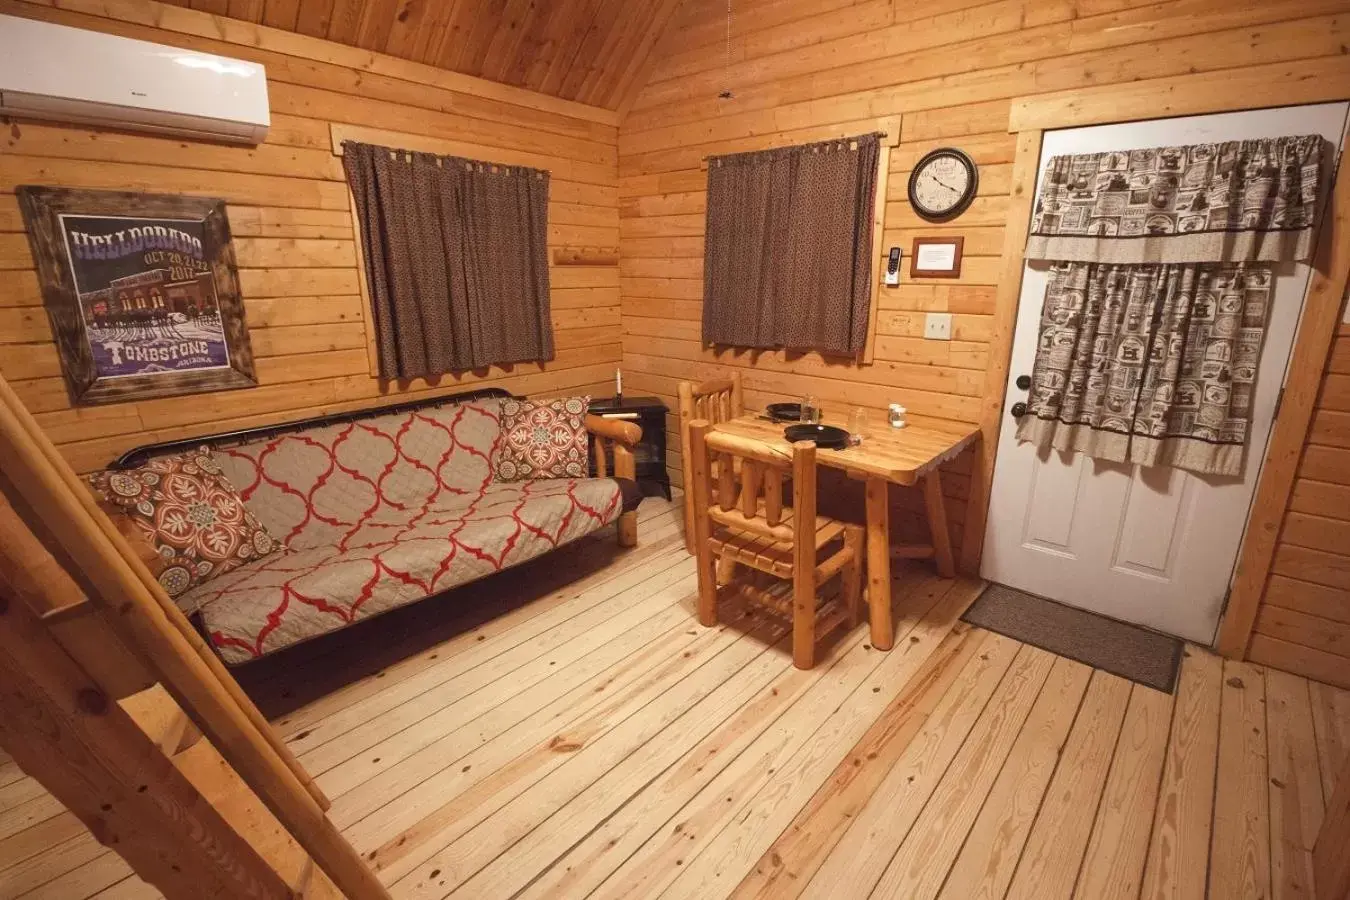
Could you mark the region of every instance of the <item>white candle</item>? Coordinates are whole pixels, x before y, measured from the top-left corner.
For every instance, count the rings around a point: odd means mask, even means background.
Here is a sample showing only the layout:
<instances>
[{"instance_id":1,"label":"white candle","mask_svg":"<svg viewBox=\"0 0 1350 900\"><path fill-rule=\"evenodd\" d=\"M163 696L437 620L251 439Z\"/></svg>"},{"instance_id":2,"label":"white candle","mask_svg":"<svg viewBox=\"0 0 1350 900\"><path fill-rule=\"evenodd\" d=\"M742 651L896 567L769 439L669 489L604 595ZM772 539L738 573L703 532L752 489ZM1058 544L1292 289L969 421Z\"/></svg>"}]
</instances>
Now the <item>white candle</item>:
<instances>
[{"instance_id":1,"label":"white candle","mask_svg":"<svg viewBox=\"0 0 1350 900\"><path fill-rule=\"evenodd\" d=\"M621 369L616 368L616 396L621 396L623 392L622 387L622 376Z\"/></svg>"}]
</instances>

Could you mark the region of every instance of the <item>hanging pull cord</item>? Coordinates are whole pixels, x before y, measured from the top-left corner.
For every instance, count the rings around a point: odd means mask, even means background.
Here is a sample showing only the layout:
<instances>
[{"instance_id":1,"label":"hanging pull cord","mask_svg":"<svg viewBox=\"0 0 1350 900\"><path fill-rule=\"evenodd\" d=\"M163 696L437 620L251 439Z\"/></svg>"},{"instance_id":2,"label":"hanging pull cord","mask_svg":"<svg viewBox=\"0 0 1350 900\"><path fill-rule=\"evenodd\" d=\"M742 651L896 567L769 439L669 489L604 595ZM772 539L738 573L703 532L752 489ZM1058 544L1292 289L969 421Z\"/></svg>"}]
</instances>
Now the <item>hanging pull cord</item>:
<instances>
[{"instance_id":1,"label":"hanging pull cord","mask_svg":"<svg viewBox=\"0 0 1350 900\"><path fill-rule=\"evenodd\" d=\"M732 0L727 0L724 64L724 88L719 94L719 99L732 99L734 95L730 88L731 43L732 21Z\"/></svg>"}]
</instances>

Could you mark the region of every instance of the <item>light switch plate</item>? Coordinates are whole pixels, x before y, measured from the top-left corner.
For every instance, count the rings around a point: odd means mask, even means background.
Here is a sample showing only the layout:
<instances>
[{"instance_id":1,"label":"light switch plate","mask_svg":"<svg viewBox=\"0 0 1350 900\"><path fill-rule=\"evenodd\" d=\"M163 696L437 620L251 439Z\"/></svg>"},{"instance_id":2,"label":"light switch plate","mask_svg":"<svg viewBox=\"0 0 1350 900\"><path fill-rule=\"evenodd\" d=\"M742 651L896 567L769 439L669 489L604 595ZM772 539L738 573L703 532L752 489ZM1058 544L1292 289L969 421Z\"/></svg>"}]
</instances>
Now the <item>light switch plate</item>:
<instances>
[{"instance_id":1,"label":"light switch plate","mask_svg":"<svg viewBox=\"0 0 1350 900\"><path fill-rule=\"evenodd\" d=\"M925 339L946 340L951 340L952 315L948 313L927 313L925 321Z\"/></svg>"}]
</instances>

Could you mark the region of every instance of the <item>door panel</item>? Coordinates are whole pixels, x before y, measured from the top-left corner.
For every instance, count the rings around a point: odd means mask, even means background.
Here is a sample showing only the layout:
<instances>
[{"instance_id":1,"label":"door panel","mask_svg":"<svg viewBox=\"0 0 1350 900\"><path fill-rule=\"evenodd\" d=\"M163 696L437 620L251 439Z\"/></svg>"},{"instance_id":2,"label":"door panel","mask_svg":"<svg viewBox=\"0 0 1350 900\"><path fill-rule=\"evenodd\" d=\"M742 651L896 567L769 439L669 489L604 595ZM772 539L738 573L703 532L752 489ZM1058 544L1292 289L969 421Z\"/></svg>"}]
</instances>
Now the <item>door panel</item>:
<instances>
[{"instance_id":1,"label":"door panel","mask_svg":"<svg viewBox=\"0 0 1350 900\"><path fill-rule=\"evenodd\" d=\"M1014 380L1032 371L1047 269L1043 262L1025 265L995 469L982 566L982 576L1041 596L1207 644L1213 640L1243 532L1311 271L1305 264L1277 267L1265 342L1258 372L1249 442L1241 478L1207 476L1161 467L1145 469L1017 443L1010 405L1027 397ZM1046 132L1040 165L1057 155L1320 132L1336 147L1341 146L1349 103L1336 103ZM1328 176L1336 169L1334 157L1323 164Z\"/></svg>"},{"instance_id":2,"label":"door panel","mask_svg":"<svg viewBox=\"0 0 1350 900\"><path fill-rule=\"evenodd\" d=\"M1078 556L1072 544L1074 536L1073 526L1078 507L1078 497L1084 485L1083 465L1071 463L1063 466L1044 466L1033 469L1023 541L1029 546L1039 548L1059 555ZM1046 502L1053 498L1073 498L1072 502Z\"/></svg>"}]
</instances>

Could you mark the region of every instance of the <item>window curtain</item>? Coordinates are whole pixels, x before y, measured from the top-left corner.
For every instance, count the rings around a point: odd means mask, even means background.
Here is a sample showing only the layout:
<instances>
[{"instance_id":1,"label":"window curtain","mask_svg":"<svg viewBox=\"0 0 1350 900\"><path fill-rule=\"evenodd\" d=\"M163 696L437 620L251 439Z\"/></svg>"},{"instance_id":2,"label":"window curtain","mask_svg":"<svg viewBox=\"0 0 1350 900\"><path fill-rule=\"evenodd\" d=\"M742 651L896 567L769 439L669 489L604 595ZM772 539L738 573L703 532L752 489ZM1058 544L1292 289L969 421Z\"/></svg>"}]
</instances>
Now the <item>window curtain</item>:
<instances>
[{"instance_id":1,"label":"window curtain","mask_svg":"<svg viewBox=\"0 0 1350 900\"><path fill-rule=\"evenodd\" d=\"M871 297L873 216L880 134L758 152L709 157L708 171L702 336L705 343L753 348L789 348L856 356L865 346Z\"/></svg>"},{"instance_id":2,"label":"window curtain","mask_svg":"<svg viewBox=\"0 0 1350 900\"><path fill-rule=\"evenodd\" d=\"M1267 319L1274 263L1310 259L1321 198L1323 138L1313 135L1055 157L1049 163L1036 205L1025 257L1053 261L1042 310L1027 413L1018 424L1018 438L1111 461L1170 466L1212 475L1241 476L1258 363Z\"/></svg>"},{"instance_id":3,"label":"window curtain","mask_svg":"<svg viewBox=\"0 0 1350 900\"><path fill-rule=\"evenodd\" d=\"M550 312L547 237L548 172L538 170L394 149L349 141L343 143L343 162L359 221L382 379L407 379L508 363L552 359L554 351Z\"/></svg>"}]
</instances>

